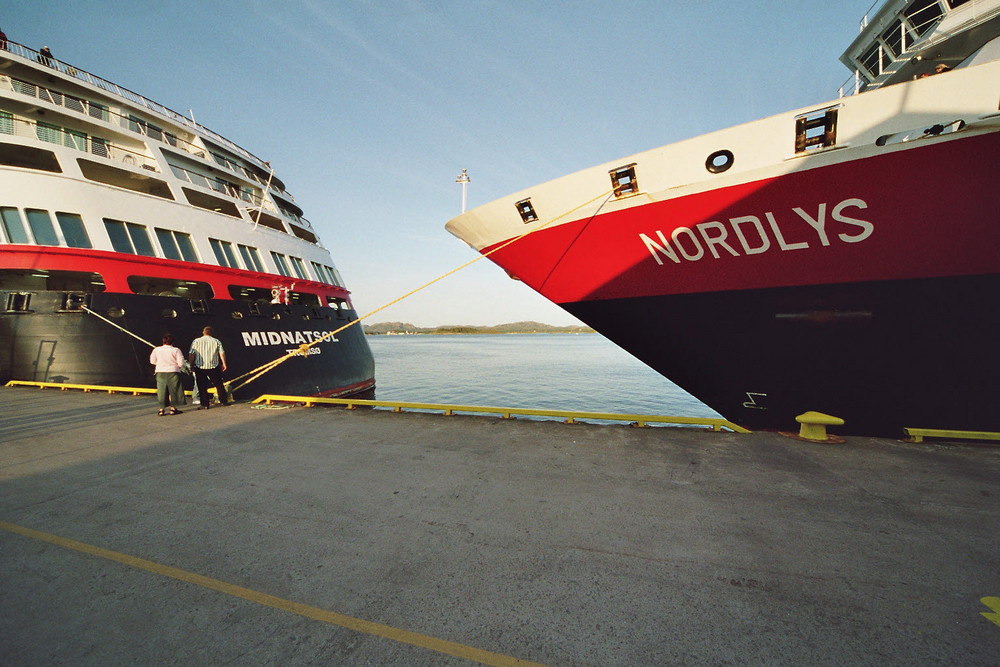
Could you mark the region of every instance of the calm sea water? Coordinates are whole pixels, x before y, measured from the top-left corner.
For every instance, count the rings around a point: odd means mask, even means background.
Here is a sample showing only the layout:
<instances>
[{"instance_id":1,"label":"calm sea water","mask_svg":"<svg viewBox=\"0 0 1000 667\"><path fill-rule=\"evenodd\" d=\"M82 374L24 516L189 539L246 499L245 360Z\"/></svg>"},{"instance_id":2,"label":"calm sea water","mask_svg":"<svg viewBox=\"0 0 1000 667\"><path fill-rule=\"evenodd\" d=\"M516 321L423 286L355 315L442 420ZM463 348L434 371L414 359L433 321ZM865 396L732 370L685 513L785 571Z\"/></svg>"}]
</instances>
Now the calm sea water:
<instances>
[{"instance_id":1,"label":"calm sea water","mask_svg":"<svg viewBox=\"0 0 1000 667\"><path fill-rule=\"evenodd\" d=\"M600 335L592 334L513 334L509 335L443 335L371 336L367 339L375 357L378 399L437 403L699 417L719 417L717 413Z\"/></svg>"}]
</instances>

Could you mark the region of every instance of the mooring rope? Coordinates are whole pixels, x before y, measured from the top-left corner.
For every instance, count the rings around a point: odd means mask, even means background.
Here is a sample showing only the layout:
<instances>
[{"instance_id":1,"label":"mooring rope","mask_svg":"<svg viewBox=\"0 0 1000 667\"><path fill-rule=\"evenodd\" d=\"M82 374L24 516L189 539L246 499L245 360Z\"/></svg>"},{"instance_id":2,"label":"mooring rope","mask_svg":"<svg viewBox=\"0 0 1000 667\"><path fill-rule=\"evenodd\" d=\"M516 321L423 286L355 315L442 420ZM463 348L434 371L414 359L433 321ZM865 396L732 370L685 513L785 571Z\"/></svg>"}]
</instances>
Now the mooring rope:
<instances>
[{"instance_id":1,"label":"mooring rope","mask_svg":"<svg viewBox=\"0 0 1000 667\"><path fill-rule=\"evenodd\" d=\"M230 381L234 383L248 376L253 376L230 390L234 392L260 377L292 357L308 355L309 348L330 339L345 330L438 282L534 233L543 229L602 198L606 198L591 217L597 216L615 190L610 190L582 203L504 243L443 274L333 331L300 346L295 350L262 365Z\"/></svg>"},{"instance_id":2,"label":"mooring rope","mask_svg":"<svg viewBox=\"0 0 1000 667\"><path fill-rule=\"evenodd\" d=\"M126 334L144 343L154 349L156 346L130 331L110 320L102 316L85 305L81 305L81 310L94 316Z\"/></svg>"}]
</instances>

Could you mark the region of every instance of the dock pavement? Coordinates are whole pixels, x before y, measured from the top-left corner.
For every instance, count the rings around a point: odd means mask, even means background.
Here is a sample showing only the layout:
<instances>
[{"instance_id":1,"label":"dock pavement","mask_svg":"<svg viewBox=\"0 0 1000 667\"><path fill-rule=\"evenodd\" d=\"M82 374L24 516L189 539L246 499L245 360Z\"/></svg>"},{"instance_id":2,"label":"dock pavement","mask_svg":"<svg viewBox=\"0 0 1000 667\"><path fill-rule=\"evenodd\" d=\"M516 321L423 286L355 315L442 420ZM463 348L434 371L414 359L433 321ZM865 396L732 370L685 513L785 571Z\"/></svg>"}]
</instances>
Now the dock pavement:
<instances>
[{"instance_id":1,"label":"dock pavement","mask_svg":"<svg viewBox=\"0 0 1000 667\"><path fill-rule=\"evenodd\" d=\"M240 404L158 418L153 397L0 387L0 665L271 665L996 665L1000 654L1000 449L993 446L848 437L843 444L806 443L772 433L739 434L701 429L510 420L494 417Z\"/></svg>"}]
</instances>

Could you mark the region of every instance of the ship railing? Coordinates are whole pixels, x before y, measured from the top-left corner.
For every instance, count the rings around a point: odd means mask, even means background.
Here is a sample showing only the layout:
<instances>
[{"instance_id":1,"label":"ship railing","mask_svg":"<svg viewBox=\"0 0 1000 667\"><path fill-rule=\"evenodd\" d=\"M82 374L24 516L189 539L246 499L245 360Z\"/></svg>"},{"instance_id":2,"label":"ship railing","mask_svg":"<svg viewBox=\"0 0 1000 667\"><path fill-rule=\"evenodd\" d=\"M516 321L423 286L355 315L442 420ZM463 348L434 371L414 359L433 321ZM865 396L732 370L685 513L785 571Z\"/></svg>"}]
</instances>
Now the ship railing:
<instances>
[{"instance_id":1,"label":"ship railing","mask_svg":"<svg viewBox=\"0 0 1000 667\"><path fill-rule=\"evenodd\" d=\"M147 170L156 172L160 171L156 161L151 157L100 138L52 124L37 122L17 116L0 116L0 134L6 134L20 137L37 139L41 141L75 149L82 152L109 159L134 167L141 167Z\"/></svg>"},{"instance_id":2,"label":"ship railing","mask_svg":"<svg viewBox=\"0 0 1000 667\"><path fill-rule=\"evenodd\" d=\"M272 202L258 194L236 186L221 179L211 178L195 171L184 168L170 163L170 168L176 177L187 182L246 202L254 207L262 207L272 213L278 213L277 209Z\"/></svg>"},{"instance_id":3,"label":"ship railing","mask_svg":"<svg viewBox=\"0 0 1000 667\"><path fill-rule=\"evenodd\" d=\"M563 419L565 423L572 424L580 420L603 422L628 422L637 427L644 427L653 423L708 427L716 431L727 429L736 433L750 433L749 430L722 418L708 418L573 411L553 409L538 409L409 402L405 401L331 398L269 394L263 394L251 402L255 404L292 403L311 407L317 405L335 405L350 409L361 407L376 408L392 408L393 412L401 413L407 410L425 412L441 412L448 417L461 412L476 415L500 415L506 419L512 419L516 416L537 417L554 417Z\"/></svg>"},{"instance_id":4,"label":"ship railing","mask_svg":"<svg viewBox=\"0 0 1000 667\"><path fill-rule=\"evenodd\" d=\"M5 50L26 60L33 60L46 66L88 83L134 104L142 107L204 135L263 169L268 168L262 160L240 146L202 125L192 119L134 92L102 78L51 57L46 57L39 52L16 42L7 41Z\"/></svg>"},{"instance_id":5,"label":"ship railing","mask_svg":"<svg viewBox=\"0 0 1000 667\"><path fill-rule=\"evenodd\" d=\"M898 34L889 29L875 36L869 46L855 62L856 67L853 75L839 87L839 97L845 97L859 93L872 83L890 76L922 50L934 43L942 41L967 29L987 16L997 14L997 0L971 0L956 8L936 0L926 0L921 3L912 3L899 13L884 17L876 28L879 32L896 23ZM971 18L960 25L954 25L945 30L931 32L935 26L955 10L965 13ZM864 32L870 25L869 13L880 0L876 0L860 23L860 31Z\"/></svg>"}]
</instances>

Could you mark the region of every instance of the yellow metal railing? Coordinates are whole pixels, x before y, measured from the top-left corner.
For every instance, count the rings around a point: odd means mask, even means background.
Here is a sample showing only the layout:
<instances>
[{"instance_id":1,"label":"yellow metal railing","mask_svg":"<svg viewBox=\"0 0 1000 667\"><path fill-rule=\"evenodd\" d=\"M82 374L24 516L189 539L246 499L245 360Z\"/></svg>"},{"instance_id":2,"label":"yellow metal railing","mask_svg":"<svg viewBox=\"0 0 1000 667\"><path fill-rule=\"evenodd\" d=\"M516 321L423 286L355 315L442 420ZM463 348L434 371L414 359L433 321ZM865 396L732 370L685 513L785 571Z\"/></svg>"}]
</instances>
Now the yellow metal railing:
<instances>
[{"instance_id":1,"label":"yellow metal railing","mask_svg":"<svg viewBox=\"0 0 1000 667\"><path fill-rule=\"evenodd\" d=\"M42 382L11 380L4 385L7 387L13 387L20 386L35 387L43 389L52 388L56 388L62 390L81 390L85 392L106 392L111 394L120 393L126 393L134 395L147 394L156 394L156 388L143 388L99 385L75 384L48 382Z\"/></svg>"},{"instance_id":2,"label":"yellow metal railing","mask_svg":"<svg viewBox=\"0 0 1000 667\"><path fill-rule=\"evenodd\" d=\"M741 434L752 432L722 418L706 418L570 411L551 409L537 409L424 403L400 401L314 397L266 394L255 399L252 403L298 403L310 407L316 405L339 405L352 409L362 406L392 408L395 413L410 410L443 412L447 417L459 412L479 414L498 414L510 420L514 415L549 417L559 417L565 419L566 423L574 423L579 419L586 419L630 422L642 427L650 423L661 423L706 426L718 431L725 428Z\"/></svg>"},{"instance_id":3,"label":"yellow metal railing","mask_svg":"<svg viewBox=\"0 0 1000 667\"><path fill-rule=\"evenodd\" d=\"M1000 440L1000 433L996 432L968 431L939 429L917 428L912 428L908 427L903 429L905 434L911 438L915 442L923 442L924 437L955 439L968 440Z\"/></svg>"},{"instance_id":4,"label":"yellow metal railing","mask_svg":"<svg viewBox=\"0 0 1000 667\"><path fill-rule=\"evenodd\" d=\"M79 384L11 380L6 383L4 387L15 387L19 386L32 387L43 389L78 390L85 392L105 392L111 394L121 393L135 395L154 395L158 392L156 388L147 388L116 386ZM213 387L208 390L210 394L217 395L217 390ZM191 396L193 391L186 390L184 395Z\"/></svg>"}]
</instances>

